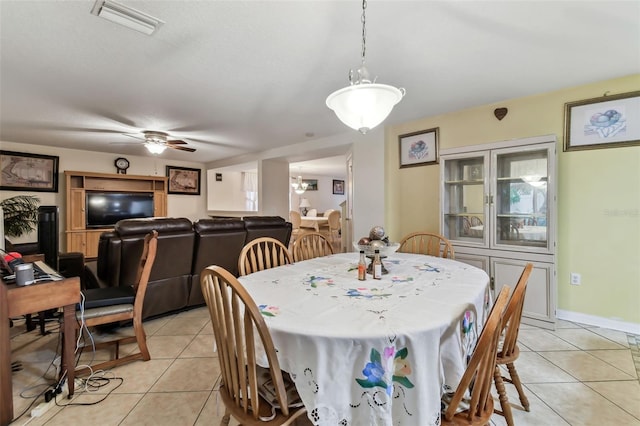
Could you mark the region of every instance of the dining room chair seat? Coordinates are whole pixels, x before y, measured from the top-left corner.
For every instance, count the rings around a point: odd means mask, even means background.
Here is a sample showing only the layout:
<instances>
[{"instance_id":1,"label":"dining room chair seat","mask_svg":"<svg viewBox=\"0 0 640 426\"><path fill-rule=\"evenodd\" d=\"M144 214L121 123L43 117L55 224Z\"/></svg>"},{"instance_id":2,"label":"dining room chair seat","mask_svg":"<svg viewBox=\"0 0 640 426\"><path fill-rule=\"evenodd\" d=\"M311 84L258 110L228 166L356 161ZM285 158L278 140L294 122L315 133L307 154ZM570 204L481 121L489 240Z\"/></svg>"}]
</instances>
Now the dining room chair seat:
<instances>
[{"instance_id":1,"label":"dining room chair seat","mask_svg":"<svg viewBox=\"0 0 640 426\"><path fill-rule=\"evenodd\" d=\"M500 404L500 410L495 409L495 412L503 416L508 426L514 426L513 415L504 384L506 382L514 385L518 393L520 401L525 411L530 411L530 406L515 366L515 361L518 359L520 352L517 341L528 281L533 269L533 263L527 263L516 285L505 309L501 334L501 338L498 343L497 354L497 365L494 377L494 380ZM509 375L507 376L503 374L503 370L498 367L501 365L505 365L508 371Z\"/></svg>"},{"instance_id":2,"label":"dining room chair seat","mask_svg":"<svg viewBox=\"0 0 640 426\"><path fill-rule=\"evenodd\" d=\"M442 399L441 425L488 425L494 410L494 406L491 391L496 365L497 347L501 329L504 312L510 290L510 286L503 286L492 308L462 377L455 390L446 389Z\"/></svg>"}]
</instances>

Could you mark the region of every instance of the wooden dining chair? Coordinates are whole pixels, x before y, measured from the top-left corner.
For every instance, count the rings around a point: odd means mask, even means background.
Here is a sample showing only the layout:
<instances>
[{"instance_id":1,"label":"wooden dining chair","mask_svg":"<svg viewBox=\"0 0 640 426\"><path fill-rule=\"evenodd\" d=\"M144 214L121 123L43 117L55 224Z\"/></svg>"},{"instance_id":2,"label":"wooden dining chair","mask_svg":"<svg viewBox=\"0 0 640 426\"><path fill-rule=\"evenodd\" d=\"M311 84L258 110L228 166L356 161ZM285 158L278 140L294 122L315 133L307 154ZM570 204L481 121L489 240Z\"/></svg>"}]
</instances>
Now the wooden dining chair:
<instances>
[{"instance_id":1,"label":"wooden dining chair","mask_svg":"<svg viewBox=\"0 0 640 426\"><path fill-rule=\"evenodd\" d=\"M142 316L143 307L147 286L152 268L156 257L158 231L153 231L145 236L135 282L130 286L109 287L83 290L84 299L81 304L81 309L75 313L78 325L78 332L82 332L83 327L90 327L132 320L134 336L129 336L106 342L102 342L95 345L95 349L111 346L115 347L114 358L76 371L76 375L84 374L92 370L105 369L136 360L150 360L150 355L146 341L146 334L143 327ZM136 342L138 346L138 351L124 357L119 357L120 344Z\"/></svg>"},{"instance_id":2,"label":"wooden dining chair","mask_svg":"<svg viewBox=\"0 0 640 426\"><path fill-rule=\"evenodd\" d=\"M533 263L527 263L515 287L507 306L504 314L502 331L497 354L497 365L506 365L510 377L503 376L500 368L496 367L494 380L499 397L501 407L501 411L495 410L498 414L503 415L508 425L513 426L514 424L511 408L509 403L504 384L505 381L514 385L517 389L520 401L525 410L529 412L529 402L525 394L519 377L514 364L515 360L519 357L519 349L517 342L522 313L528 280L531 274L533 267Z\"/></svg>"},{"instance_id":3,"label":"wooden dining chair","mask_svg":"<svg viewBox=\"0 0 640 426\"><path fill-rule=\"evenodd\" d=\"M425 232L419 232L411 233L402 238L400 242L399 252L430 255L438 257L454 259L455 255L453 246L449 240L443 236L435 233Z\"/></svg>"},{"instance_id":4,"label":"wooden dining chair","mask_svg":"<svg viewBox=\"0 0 640 426\"><path fill-rule=\"evenodd\" d=\"M297 262L318 257L328 256L334 253L331 243L323 234L314 232L308 232L301 235L294 243L292 248L293 260Z\"/></svg>"},{"instance_id":5,"label":"wooden dining chair","mask_svg":"<svg viewBox=\"0 0 640 426\"><path fill-rule=\"evenodd\" d=\"M270 237L261 237L251 241L244 246L239 256L238 267L239 275L242 276L255 272L274 267L292 263L293 261L291 255L285 246L280 241Z\"/></svg>"},{"instance_id":6,"label":"wooden dining chair","mask_svg":"<svg viewBox=\"0 0 640 426\"><path fill-rule=\"evenodd\" d=\"M328 214L327 226L321 231L325 232L334 248L339 247L341 223L340 224L341 212L336 210L334 210Z\"/></svg>"},{"instance_id":7,"label":"wooden dining chair","mask_svg":"<svg viewBox=\"0 0 640 426\"><path fill-rule=\"evenodd\" d=\"M495 302L479 337L476 346L465 371L455 391L445 394L442 399L443 408L442 412L441 425L488 425L494 410L494 406L491 391L496 365L497 346L501 328L503 315L510 290L509 286L503 286Z\"/></svg>"},{"instance_id":8,"label":"wooden dining chair","mask_svg":"<svg viewBox=\"0 0 640 426\"><path fill-rule=\"evenodd\" d=\"M290 244L292 244L302 232L301 227L301 215L299 212L292 210L289 214L289 218L292 225L292 230Z\"/></svg>"},{"instance_id":9,"label":"wooden dining chair","mask_svg":"<svg viewBox=\"0 0 640 426\"><path fill-rule=\"evenodd\" d=\"M220 425L228 425L231 415L241 424L249 426L266 425L289 425L306 412L289 374L281 370L272 339L264 319L254 301L245 289L231 273L219 266L209 266L201 272L201 288L209 311L218 353L221 375L219 394L225 407L225 413ZM261 343L268 362L268 370L257 365L256 340Z\"/></svg>"}]
</instances>

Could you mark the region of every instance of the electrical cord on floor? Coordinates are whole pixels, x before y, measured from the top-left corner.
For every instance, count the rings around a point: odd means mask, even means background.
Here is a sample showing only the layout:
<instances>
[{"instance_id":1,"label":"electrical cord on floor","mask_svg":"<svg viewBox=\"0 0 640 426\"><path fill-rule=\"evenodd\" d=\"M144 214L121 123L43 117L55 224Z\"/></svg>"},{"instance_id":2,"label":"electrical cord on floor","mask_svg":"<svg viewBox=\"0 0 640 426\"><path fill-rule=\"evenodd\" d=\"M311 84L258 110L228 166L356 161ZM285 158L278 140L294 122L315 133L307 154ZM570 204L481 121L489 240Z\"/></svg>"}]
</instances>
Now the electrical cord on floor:
<instances>
[{"instance_id":1,"label":"electrical cord on floor","mask_svg":"<svg viewBox=\"0 0 640 426\"><path fill-rule=\"evenodd\" d=\"M19 395L22 398L27 399L32 398L31 402L24 411L14 418L14 421L22 417L25 413L29 412L36 402L43 396L47 399L47 394L54 396L52 389L61 389L60 381L64 381L64 375L58 382L33 384L28 386L21 391ZM47 367L43 374L35 381L46 380L46 376L49 371L54 365L59 350L61 346L61 340L59 336L56 344L56 348L54 352L56 354ZM25 395L25 392L42 386L44 386L44 389L35 395Z\"/></svg>"},{"instance_id":2,"label":"electrical cord on floor","mask_svg":"<svg viewBox=\"0 0 640 426\"><path fill-rule=\"evenodd\" d=\"M100 369L96 372L92 373L92 376L84 380L83 390L89 393L92 392L96 392L101 388L110 384L112 380L120 381L100 399L96 401L83 403L81 402L77 402L59 403L56 397L54 397L55 404L60 407L73 406L86 406L97 405L105 400L117 389L124 383L124 379L120 377L115 377L96 376L96 374L108 374Z\"/></svg>"}]
</instances>

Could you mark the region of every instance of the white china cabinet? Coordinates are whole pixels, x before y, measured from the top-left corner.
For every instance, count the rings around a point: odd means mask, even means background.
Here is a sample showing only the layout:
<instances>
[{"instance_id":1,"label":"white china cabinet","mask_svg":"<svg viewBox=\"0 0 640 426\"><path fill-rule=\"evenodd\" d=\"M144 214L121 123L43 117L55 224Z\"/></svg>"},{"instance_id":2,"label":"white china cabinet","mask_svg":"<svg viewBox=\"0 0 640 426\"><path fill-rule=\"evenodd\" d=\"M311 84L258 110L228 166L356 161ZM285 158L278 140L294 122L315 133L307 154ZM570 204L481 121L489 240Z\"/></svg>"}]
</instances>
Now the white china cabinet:
<instances>
[{"instance_id":1,"label":"white china cabinet","mask_svg":"<svg viewBox=\"0 0 640 426\"><path fill-rule=\"evenodd\" d=\"M496 296L503 285L515 286L526 262L535 264L528 285L523 312L523 322L547 328L555 328L556 290L556 160L556 135L544 136L443 150L441 154L441 201L440 230L455 246L455 259L484 269L491 278L491 286Z\"/></svg>"}]
</instances>

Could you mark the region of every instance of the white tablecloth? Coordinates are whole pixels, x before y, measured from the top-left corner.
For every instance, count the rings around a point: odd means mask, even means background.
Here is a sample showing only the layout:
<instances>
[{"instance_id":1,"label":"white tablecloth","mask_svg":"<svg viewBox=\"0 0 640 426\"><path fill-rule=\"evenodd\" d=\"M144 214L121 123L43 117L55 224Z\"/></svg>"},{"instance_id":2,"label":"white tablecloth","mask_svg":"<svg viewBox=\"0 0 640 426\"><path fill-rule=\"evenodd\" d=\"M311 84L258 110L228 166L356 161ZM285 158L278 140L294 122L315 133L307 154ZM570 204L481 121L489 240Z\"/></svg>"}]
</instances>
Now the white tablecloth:
<instances>
[{"instance_id":1,"label":"white tablecloth","mask_svg":"<svg viewBox=\"0 0 640 426\"><path fill-rule=\"evenodd\" d=\"M282 369L290 372L313 423L319 425L421 425L438 424L440 413L440 397L443 385L456 386L465 368L465 358L470 352L479 332L477 325L484 322L488 304L488 276L484 271L462 263L428 256L396 253L383 261L389 273L380 280L373 280L369 274L366 281L357 281L357 253L345 253L309 260L248 275L240 278L265 317L277 350Z\"/></svg>"},{"instance_id":2,"label":"white tablecloth","mask_svg":"<svg viewBox=\"0 0 640 426\"><path fill-rule=\"evenodd\" d=\"M317 232L319 231L319 227L322 225L328 224L328 217L324 217L322 216L318 217L314 217L303 216L301 219L301 227L309 228L313 228Z\"/></svg>"}]
</instances>

